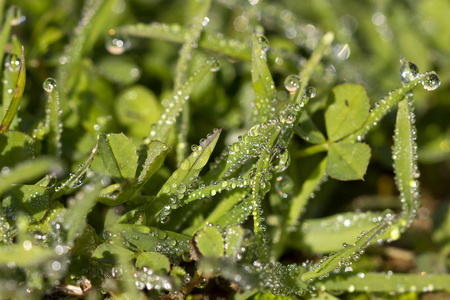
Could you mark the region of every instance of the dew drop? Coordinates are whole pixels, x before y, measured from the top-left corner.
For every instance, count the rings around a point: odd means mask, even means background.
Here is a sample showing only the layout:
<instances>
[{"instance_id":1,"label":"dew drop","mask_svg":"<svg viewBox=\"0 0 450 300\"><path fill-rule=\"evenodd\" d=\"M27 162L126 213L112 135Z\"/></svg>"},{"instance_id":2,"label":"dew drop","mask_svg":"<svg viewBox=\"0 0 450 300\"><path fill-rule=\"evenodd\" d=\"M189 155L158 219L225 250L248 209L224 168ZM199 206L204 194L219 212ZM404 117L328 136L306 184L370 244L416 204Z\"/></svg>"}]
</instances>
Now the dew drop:
<instances>
[{"instance_id":1,"label":"dew drop","mask_svg":"<svg viewBox=\"0 0 450 300\"><path fill-rule=\"evenodd\" d=\"M413 63L409 61L407 61L402 58L399 60L401 61L400 76L402 82L407 83L417 78L419 74L419 68Z\"/></svg>"},{"instance_id":2,"label":"dew drop","mask_svg":"<svg viewBox=\"0 0 450 300\"><path fill-rule=\"evenodd\" d=\"M299 89L301 82L301 80L299 76L297 75L291 75L287 76L284 82L284 85L285 87L291 94L295 92Z\"/></svg>"},{"instance_id":3,"label":"dew drop","mask_svg":"<svg viewBox=\"0 0 450 300\"><path fill-rule=\"evenodd\" d=\"M114 55L119 55L121 54L130 47L130 43L126 36L123 36L117 33L114 29L110 29L106 38L105 42L105 46L108 52Z\"/></svg>"},{"instance_id":4,"label":"dew drop","mask_svg":"<svg viewBox=\"0 0 450 300\"><path fill-rule=\"evenodd\" d=\"M257 39L260 45L261 51L263 53L267 53L270 47L269 48L269 43L267 38L263 35L259 35L258 34Z\"/></svg>"},{"instance_id":5,"label":"dew drop","mask_svg":"<svg viewBox=\"0 0 450 300\"><path fill-rule=\"evenodd\" d=\"M212 64L211 68L210 69L211 72L216 72L220 70L220 63L214 58L210 59L213 61Z\"/></svg>"},{"instance_id":6,"label":"dew drop","mask_svg":"<svg viewBox=\"0 0 450 300\"><path fill-rule=\"evenodd\" d=\"M290 163L290 157L289 153L286 149L278 146L274 157L273 166L273 168L274 172L279 173L285 171L288 167Z\"/></svg>"},{"instance_id":7,"label":"dew drop","mask_svg":"<svg viewBox=\"0 0 450 300\"><path fill-rule=\"evenodd\" d=\"M294 183L290 176L284 175L285 176L280 176L276 178L275 189L278 194L281 198L287 198L291 192L292 192L294 187Z\"/></svg>"},{"instance_id":8,"label":"dew drop","mask_svg":"<svg viewBox=\"0 0 450 300\"><path fill-rule=\"evenodd\" d=\"M49 93L53 91L53 90L56 86L56 80L53 78L50 77L46 79L43 84L43 89L47 92Z\"/></svg>"},{"instance_id":9,"label":"dew drop","mask_svg":"<svg viewBox=\"0 0 450 300\"><path fill-rule=\"evenodd\" d=\"M440 86L441 82L439 76L433 71L432 72L428 72L425 76L422 81L423 87L428 91L433 91L437 89Z\"/></svg>"},{"instance_id":10,"label":"dew drop","mask_svg":"<svg viewBox=\"0 0 450 300\"><path fill-rule=\"evenodd\" d=\"M88 171L86 172L77 179L76 181L72 186L72 188L77 188L81 186L81 184L82 186L85 180L86 176L86 175Z\"/></svg>"},{"instance_id":11,"label":"dew drop","mask_svg":"<svg viewBox=\"0 0 450 300\"><path fill-rule=\"evenodd\" d=\"M337 44L333 49L334 52L338 60L347 60L349 57L351 52L348 44Z\"/></svg>"},{"instance_id":12,"label":"dew drop","mask_svg":"<svg viewBox=\"0 0 450 300\"><path fill-rule=\"evenodd\" d=\"M12 14L13 16L10 23L12 25L10 26L15 26L19 25L24 22L26 18L23 14L21 9L17 6L14 5L9 8L9 11L12 11Z\"/></svg>"},{"instance_id":13,"label":"dew drop","mask_svg":"<svg viewBox=\"0 0 450 300\"><path fill-rule=\"evenodd\" d=\"M311 99L315 97L317 92L316 93L316 89L313 87L308 87L306 90L306 96L310 98Z\"/></svg>"},{"instance_id":14,"label":"dew drop","mask_svg":"<svg viewBox=\"0 0 450 300\"><path fill-rule=\"evenodd\" d=\"M12 72L17 72L20 68L20 57L15 54L9 54L7 55L6 55L4 64L7 69Z\"/></svg>"}]
</instances>

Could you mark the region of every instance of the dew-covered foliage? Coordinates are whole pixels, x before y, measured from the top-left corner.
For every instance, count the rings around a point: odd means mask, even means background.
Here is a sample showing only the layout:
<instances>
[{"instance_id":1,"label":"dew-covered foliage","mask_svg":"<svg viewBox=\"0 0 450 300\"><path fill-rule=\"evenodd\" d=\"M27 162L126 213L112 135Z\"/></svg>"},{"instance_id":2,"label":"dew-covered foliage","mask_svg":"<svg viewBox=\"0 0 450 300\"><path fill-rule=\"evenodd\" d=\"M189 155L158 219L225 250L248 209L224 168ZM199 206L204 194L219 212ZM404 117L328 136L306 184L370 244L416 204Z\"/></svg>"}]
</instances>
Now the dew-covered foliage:
<instances>
[{"instance_id":1,"label":"dew-covered foliage","mask_svg":"<svg viewBox=\"0 0 450 300\"><path fill-rule=\"evenodd\" d=\"M448 87L450 60L450 4L443 0L365 2L361 1L176 0L74 0L0 1L0 56L3 60L0 117L0 299L288 299L292 298L345 299L409 299L450 297L450 211L448 185L450 181L450 135Z\"/></svg>"}]
</instances>

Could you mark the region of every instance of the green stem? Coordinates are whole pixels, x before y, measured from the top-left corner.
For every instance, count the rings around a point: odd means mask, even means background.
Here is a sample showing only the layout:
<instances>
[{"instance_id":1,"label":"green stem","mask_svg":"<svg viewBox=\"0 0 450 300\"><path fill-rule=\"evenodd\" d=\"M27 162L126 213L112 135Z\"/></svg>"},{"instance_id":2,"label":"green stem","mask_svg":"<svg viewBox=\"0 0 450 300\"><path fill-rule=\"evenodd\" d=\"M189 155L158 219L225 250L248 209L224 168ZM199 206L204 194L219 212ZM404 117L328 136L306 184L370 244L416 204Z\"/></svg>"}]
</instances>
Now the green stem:
<instances>
[{"instance_id":1,"label":"green stem","mask_svg":"<svg viewBox=\"0 0 450 300\"><path fill-rule=\"evenodd\" d=\"M305 157L313 155L319 153L323 152L327 152L329 147L329 143L324 143L322 144L321 144L310 146L306 148L302 149L298 151L293 155L296 157Z\"/></svg>"}]
</instances>

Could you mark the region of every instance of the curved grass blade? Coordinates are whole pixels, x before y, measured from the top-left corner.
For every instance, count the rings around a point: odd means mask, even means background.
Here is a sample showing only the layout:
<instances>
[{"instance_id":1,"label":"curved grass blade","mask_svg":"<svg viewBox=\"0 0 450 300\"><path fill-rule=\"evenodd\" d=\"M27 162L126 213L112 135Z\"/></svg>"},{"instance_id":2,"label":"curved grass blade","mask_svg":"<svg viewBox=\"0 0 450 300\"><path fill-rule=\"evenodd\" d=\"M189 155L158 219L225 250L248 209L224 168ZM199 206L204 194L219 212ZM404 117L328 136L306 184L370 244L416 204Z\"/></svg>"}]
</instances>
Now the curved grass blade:
<instances>
[{"instance_id":1,"label":"curved grass blade","mask_svg":"<svg viewBox=\"0 0 450 300\"><path fill-rule=\"evenodd\" d=\"M252 38L252 80L255 99L255 104L258 114L258 119L261 123L266 121L274 114L274 99L276 91L273 79L266 62L266 52L261 48L260 39L266 38L253 33Z\"/></svg>"},{"instance_id":2,"label":"curved grass blade","mask_svg":"<svg viewBox=\"0 0 450 300\"><path fill-rule=\"evenodd\" d=\"M15 86L14 93L10 103L7 109L4 117L0 127L0 133L7 132L13 120L16 115L19 108L20 102L25 88L26 78L26 69L25 64L24 49L22 45L22 52L21 56L20 67L17 80Z\"/></svg>"},{"instance_id":3,"label":"curved grass blade","mask_svg":"<svg viewBox=\"0 0 450 300\"><path fill-rule=\"evenodd\" d=\"M98 149L98 143L92 150L90 155L84 164L79 168L77 172L73 173L67 180L58 187L56 188L55 193L51 195L51 200L54 200L59 198L65 194L70 190L79 186L79 184L80 180L84 177L96 154Z\"/></svg>"},{"instance_id":4,"label":"curved grass blade","mask_svg":"<svg viewBox=\"0 0 450 300\"><path fill-rule=\"evenodd\" d=\"M182 204L177 201L176 194L181 192L183 194L190 183L195 180L202 169L206 164L219 138L222 129L219 129L205 139L189 157L182 162L180 166L165 183L154 199L145 210L147 218L147 224L149 224L156 218L161 219L161 213L166 217L170 212L171 206L176 208ZM176 203L170 203L170 202L175 200Z\"/></svg>"},{"instance_id":5,"label":"curved grass blade","mask_svg":"<svg viewBox=\"0 0 450 300\"><path fill-rule=\"evenodd\" d=\"M55 253L53 249L36 246L31 247L30 249L26 249L22 244L16 244L14 245L0 246L0 265L7 266L13 264L18 267L27 268L36 266L47 263L51 258L55 256Z\"/></svg>"},{"instance_id":6,"label":"curved grass blade","mask_svg":"<svg viewBox=\"0 0 450 300\"><path fill-rule=\"evenodd\" d=\"M186 204L197 200L212 196L213 198L217 194L221 193L223 191L227 191L232 190L238 188L245 188L250 184L249 179L240 177L238 178L232 178L228 180L224 180L220 182L213 182L209 185L196 189L191 192L189 192L187 198L183 200Z\"/></svg>"}]
</instances>

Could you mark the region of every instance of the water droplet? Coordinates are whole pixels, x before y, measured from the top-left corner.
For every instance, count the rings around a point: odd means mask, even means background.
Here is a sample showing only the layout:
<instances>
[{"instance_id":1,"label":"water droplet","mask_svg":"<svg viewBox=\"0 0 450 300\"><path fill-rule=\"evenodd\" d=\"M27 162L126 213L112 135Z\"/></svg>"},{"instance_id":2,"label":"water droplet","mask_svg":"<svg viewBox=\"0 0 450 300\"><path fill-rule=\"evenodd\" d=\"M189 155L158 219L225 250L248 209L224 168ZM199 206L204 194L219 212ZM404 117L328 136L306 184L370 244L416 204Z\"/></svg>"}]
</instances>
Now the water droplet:
<instances>
[{"instance_id":1,"label":"water droplet","mask_svg":"<svg viewBox=\"0 0 450 300\"><path fill-rule=\"evenodd\" d=\"M316 95L316 89L313 87L308 87L306 90L306 96L310 98L311 99L315 97Z\"/></svg>"},{"instance_id":2,"label":"water droplet","mask_svg":"<svg viewBox=\"0 0 450 300\"><path fill-rule=\"evenodd\" d=\"M402 58L401 57L401 61L400 76L401 80L405 83L408 83L413 80L416 79L419 74L419 68L413 63L409 61L407 61Z\"/></svg>"},{"instance_id":3,"label":"water droplet","mask_svg":"<svg viewBox=\"0 0 450 300\"><path fill-rule=\"evenodd\" d=\"M422 81L423 87L428 91L433 91L437 89L440 86L441 82L439 76L433 71L432 72L428 72L425 76Z\"/></svg>"},{"instance_id":4,"label":"water droplet","mask_svg":"<svg viewBox=\"0 0 450 300\"><path fill-rule=\"evenodd\" d=\"M212 65L210 69L211 72L216 72L220 70L220 63L214 58L210 59L213 61Z\"/></svg>"},{"instance_id":5,"label":"water droplet","mask_svg":"<svg viewBox=\"0 0 450 300\"><path fill-rule=\"evenodd\" d=\"M337 44L333 49L334 52L338 60L347 60L349 57L351 52L348 44Z\"/></svg>"},{"instance_id":6,"label":"water droplet","mask_svg":"<svg viewBox=\"0 0 450 300\"><path fill-rule=\"evenodd\" d=\"M106 48L108 52L114 55L119 55L121 54L130 47L130 43L126 36L123 36L117 33L114 29L110 29L106 38L105 45Z\"/></svg>"},{"instance_id":7,"label":"water droplet","mask_svg":"<svg viewBox=\"0 0 450 300\"><path fill-rule=\"evenodd\" d=\"M81 186L81 184L82 186L85 180L86 176L86 175L88 171L86 172L77 179L76 181L72 186L72 188L77 188Z\"/></svg>"},{"instance_id":8,"label":"water droplet","mask_svg":"<svg viewBox=\"0 0 450 300\"><path fill-rule=\"evenodd\" d=\"M259 42L262 54L265 53L263 54L267 53L270 47L269 48L269 43L267 38L263 35L258 35L257 38L258 42Z\"/></svg>"},{"instance_id":9,"label":"water droplet","mask_svg":"<svg viewBox=\"0 0 450 300\"><path fill-rule=\"evenodd\" d=\"M4 64L7 69L12 72L17 72L20 68L20 57L15 54L9 54L7 55L6 55Z\"/></svg>"},{"instance_id":10,"label":"water droplet","mask_svg":"<svg viewBox=\"0 0 450 300\"><path fill-rule=\"evenodd\" d=\"M53 78L50 77L46 79L43 84L43 89L47 92L49 93L53 91L53 90L56 86L56 80Z\"/></svg>"},{"instance_id":11,"label":"water droplet","mask_svg":"<svg viewBox=\"0 0 450 300\"><path fill-rule=\"evenodd\" d=\"M283 198L287 198L291 192L292 192L294 187L294 183L292 179L288 176L286 175L284 176L280 176L276 178L275 189L279 196Z\"/></svg>"},{"instance_id":12,"label":"water droplet","mask_svg":"<svg viewBox=\"0 0 450 300\"><path fill-rule=\"evenodd\" d=\"M273 168L274 172L279 173L285 171L288 167L290 163L290 157L289 153L284 147L278 146L276 151L275 154L273 162Z\"/></svg>"},{"instance_id":13,"label":"water droplet","mask_svg":"<svg viewBox=\"0 0 450 300\"><path fill-rule=\"evenodd\" d=\"M8 8L9 11L12 11L13 16L10 23L12 25L10 26L15 26L19 25L24 22L26 18L23 14L21 9L18 6L14 5Z\"/></svg>"},{"instance_id":14,"label":"water droplet","mask_svg":"<svg viewBox=\"0 0 450 300\"><path fill-rule=\"evenodd\" d=\"M299 76L297 75L291 75L287 76L284 82L284 85L285 87L291 94L295 92L299 89L301 82L301 80Z\"/></svg>"}]
</instances>

